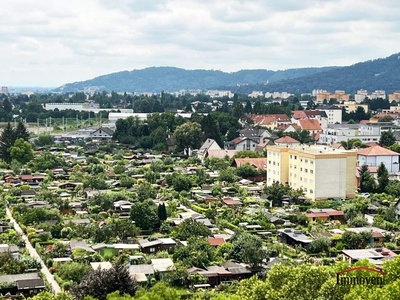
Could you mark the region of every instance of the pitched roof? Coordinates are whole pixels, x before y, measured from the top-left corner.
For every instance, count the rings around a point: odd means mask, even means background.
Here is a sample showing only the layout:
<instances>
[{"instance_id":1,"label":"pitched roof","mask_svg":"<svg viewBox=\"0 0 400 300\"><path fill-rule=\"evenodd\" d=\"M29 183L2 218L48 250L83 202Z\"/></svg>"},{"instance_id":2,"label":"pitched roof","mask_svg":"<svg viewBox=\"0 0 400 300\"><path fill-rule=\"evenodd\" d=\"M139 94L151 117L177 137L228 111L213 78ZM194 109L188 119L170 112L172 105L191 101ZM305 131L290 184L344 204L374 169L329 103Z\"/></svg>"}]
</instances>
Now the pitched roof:
<instances>
[{"instance_id":1,"label":"pitched roof","mask_svg":"<svg viewBox=\"0 0 400 300\"><path fill-rule=\"evenodd\" d=\"M234 156L238 151L236 150L209 150L208 153L208 157L225 158L225 156L228 156L230 158Z\"/></svg>"},{"instance_id":2,"label":"pitched roof","mask_svg":"<svg viewBox=\"0 0 400 300\"><path fill-rule=\"evenodd\" d=\"M203 144L200 148L199 150L203 150L206 151L215 143L217 142L213 139L208 138ZM218 147L220 148L219 145Z\"/></svg>"},{"instance_id":3,"label":"pitched roof","mask_svg":"<svg viewBox=\"0 0 400 300\"><path fill-rule=\"evenodd\" d=\"M399 156L399 153L393 151L385 148L378 145L377 145L370 147L361 149L357 151L358 156L359 155L366 156Z\"/></svg>"},{"instance_id":4,"label":"pitched roof","mask_svg":"<svg viewBox=\"0 0 400 300\"><path fill-rule=\"evenodd\" d=\"M222 238L218 238L210 237L208 238L207 239L207 240L211 246L218 246L225 243L225 240Z\"/></svg>"},{"instance_id":5,"label":"pitched roof","mask_svg":"<svg viewBox=\"0 0 400 300\"><path fill-rule=\"evenodd\" d=\"M295 143L297 144L301 143L297 140L289 136L284 136L280 138L276 140L275 139L275 143L291 144Z\"/></svg>"},{"instance_id":6,"label":"pitched roof","mask_svg":"<svg viewBox=\"0 0 400 300\"><path fill-rule=\"evenodd\" d=\"M300 126L302 130L322 130L321 126L318 120L314 119L302 119L298 120Z\"/></svg>"},{"instance_id":7,"label":"pitched roof","mask_svg":"<svg viewBox=\"0 0 400 300\"><path fill-rule=\"evenodd\" d=\"M289 123L290 121L289 117L287 115L283 114L267 114L263 115L255 115L251 116L251 119L258 125L270 125L274 123L274 122L281 123Z\"/></svg>"},{"instance_id":8,"label":"pitched roof","mask_svg":"<svg viewBox=\"0 0 400 300\"><path fill-rule=\"evenodd\" d=\"M110 128L106 127L100 127L100 128L93 132L92 134L93 134L101 130L105 133L111 136L113 135L113 132Z\"/></svg>"},{"instance_id":9,"label":"pitched roof","mask_svg":"<svg viewBox=\"0 0 400 300\"><path fill-rule=\"evenodd\" d=\"M239 167L244 164L248 163L258 169L262 170L266 170L267 164L267 158L237 158L236 157L235 162L236 167Z\"/></svg>"}]
</instances>

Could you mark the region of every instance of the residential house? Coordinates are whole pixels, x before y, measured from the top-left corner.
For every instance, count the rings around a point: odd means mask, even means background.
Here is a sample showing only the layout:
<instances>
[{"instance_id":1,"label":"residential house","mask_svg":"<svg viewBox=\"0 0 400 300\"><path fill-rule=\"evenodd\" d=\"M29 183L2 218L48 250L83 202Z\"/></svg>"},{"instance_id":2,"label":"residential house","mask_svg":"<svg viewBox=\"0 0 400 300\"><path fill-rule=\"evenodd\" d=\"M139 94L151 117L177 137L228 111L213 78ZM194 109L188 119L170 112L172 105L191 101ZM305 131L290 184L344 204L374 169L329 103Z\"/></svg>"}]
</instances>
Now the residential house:
<instances>
[{"instance_id":1,"label":"residential house","mask_svg":"<svg viewBox=\"0 0 400 300\"><path fill-rule=\"evenodd\" d=\"M228 271L232 273L231 278L231 280L236 280L241 281L239 280L247 279L253 276L253 273L246 265L234 262L228 261L221 266L223 267Z\"/></svg>"},{"instance_id":2,"label":"residential house","mask_svg":"<svg viewBox=\"0 0 400 300\"><path fill-rule=\"evenodd\" d=\"M228 197L224 197L222 200L222 202L226 205L231 207L236 206L241 206L243 205L242 201L239 200L241 199L234 199L229 197L228 199Z\"/></svg>"},{"instance_id":3,"label":"residential house","mask_svg":"<svg viewBox=\"0 0 400 300\"><path fill-rule=\"evenodd\" d=\"M245 157L247 158L237 158L232 162L232 166L237 168L240 167L245 164L249 164L251 166L260 173L260 175L255 177L247 178L248 179L257 182L261 181L265 181L266 177L264 175L267 169L267 158L251 158Z\"/></svg>"},{"instance_id":4,"label":"residential house","mask_svg":"<svg viewBox=\"0 0 400 300\"><path fill-rule=\"evenodd\" d=\"M32 199L36 197L36 191L34 190L22 190L21 193L21 197L24 199Z\"/></svg>"},{"instance_id":5,"label":"residential house","mask_svg":"<svg viewBox=\"0 0 400 300\"><path fill-rule=\"evenodd\" d=\"M328 117L325 112L326 111L314 110L298 110L292 112L292 122L294 123L298 123L298 120L305 120L307 119L312 120L317 120L320 125L324 128L328 125Z\"/></svg>"},{"instance_id":6,"label":"residential house","mask_svg":"<svg viewBox=\"0 0 400 300\"><path fill-rule=\"evenodd\" d=\"M325 112L325 113L327 117L327 123L330 124L338 124L342 123L342 109L336 106L318 106L317 110L321 112ZM324 125L323 128L325 128Z\"/></svg>"},{"instance_id":7,"label":"residential house","mask_svg":"<svg viewBox=\"0 0 400 300\"><path fill-rule=\"evenodd\" d=\"M225 150L209 150L205 158L213 158L211 157L219 158L223 159L227 157L230 158L231 158L239 151L235 150L229 150L223 149Z\"/></svg>"},{"instance_id":8,"label":"residential house","mask_svg":"<svg viewBox=\"0 0 400 300\"><path fill-rule=\"evenodd\" d=\"M129 265L128 269L130 276L134 278L138 283L144 283L148 282L149 278L151 278L154 274L154 269L152 265L150 264L141 264L137 265Z\"/></svg>"},{"instance_id":9,"label":"residential house","mask_svg":"<svg viewBox=\"0 0 400 300\"><path fill-rule=\"evenodd\" d=\"M227 150L232 150L241 151L250 150L255 151L256 148L259 143L259 142L258 138L240 137L238 137L231 141L225 142L224 145L224 149Z\"/></svg>"},{"instance_id":10,"label":"residential house","mask_svg":"<svg viewBox=\"0 0 400 300\"><path fill-rule=\"evenodd\" d=\"M204 269L202 269L194 267L190 268L187 270L188 274L189 275L197 273L202 275L208 279L208 284L213 287L219 285L224 282L231 282L233 273L227 270L223 267L217 266L211 266Z\"/></svg>"},{"instance_id":11,"label":"residential house","mask_svg":"<svg viewBox=\"0 0 400 300\"><path fill-rule=\"evenodd\" d=\"M2 233L11 228L10 224L8 222L0 220L0 233Z\"/></svg>"},{"instance_id":12,"label":"residential house","mask_svg":"<svg viewBox=\"0 0 400 300\"><path fill-rule=\"evenodd\" d=\"M142 239L138 241L140 247L140 251L143 253L150 254L156 253L160 251L167 251L169 252L173 250L176 245L176 243L173 239L169 238L161 238L153 240L143 239Z\"/></svg>"},{"instance_id":13,"label":"residential house","mask_svg":"<svg viewBox=\"0 0 400 300\"><path fill-rule=\"evenodd\" d=\"M253 139L258 139L260 144L262 142L266 139L270 139L272 136L272 135L269 131L264 128L257 128L248 126L245 128L240 130L239 132L239 136L241 137L245 137Z\"/></svg>"},{"instance_id":14,"label":"residential house","mask_svg":"<svg viewBox=\"0 0 400 300\"><path fill-rule=\"evenodd\" d=\"M363 227L351 228L347 228L344 230L351 232L357 233L366 232L371 232L372 234L372 238L369 244L371 246L377 246L381 245L385 242L386 236L390 234L390 232L380 228L372 226L367 226Z\"/></svg>"},{"instance_id":15,"label":"residential house","mask_svg":"<svg viewBox=\"0 0 400 300\"><path fill-rule=\"evenodd\" d=\"M58 184L58 188L60 189L69 190L73 191L79 184L70 182L65 182Z\"/></svg>"},{"instance_id":16,"label":"residential house","mask_svg":"<svg viewBox=\"0 0 400 300\"><path fill-rule=\"evenodd\" d=\"M259 143L256 147L254 151L259 152L257 153L263 154L266 149L267 145L268 146L276 144L271 140L269 139L265 139L264 141Z\"/></svg>"},{"instance_id":17,"label":"residential house","mask_svg":"<svg viewBox=\"0 0 400 300\"><path fill-rule=\"evenodd\" d=\"M215 140L208 138L203 144L200 148L197 153L197 157L202 161L206 158L207 155L209 150L221 150L221 148Z\"/></svg>"},{"instance_id":18,"label":"residential house","mask_svg":"<svg viewBox=\"0 0 400 300\"><path fill-rule=\"evenodd\" d=\"M372 167L378 167L382 162L390 173L395 173L399 172L399 153L393 151L378 145L375 145L370 147L361 149L357 151L357 155L358 165L361 166L366 165Z\"/></svg>"},{"instance_id":19,"label":"residential house","mask_svg":"<svg viewBox=\"0 0 400 300\"><path fill-rule=\"evenodd\" d=\"M85 241L81 240L73 240L75 241L70 241L70 249L71 253L75 251L74 250L78 249L82 249L90 253L94 253L95 252L92 248L87 245Z\"/></svg>"},{"instance_id":20,"label":"residential house","mask_svg":"<svg viewBox=\"0 0 400 300\"><path fill-rule=\"evenodd\" d=\"M109 140L112 139L113 134L113 130L107 127L101 127L94 131L95 132L90 133L90 138L95 139L105 140Z\"/></svg>"},{"instance_id":21,"label":"residential house","mask_svg":"<svg viewBox=\"0 0 400 300\"><path fill-rule=\"evenodd\" d=\"M300 126L301 130L305 130L310 132L310 135L316 142L319 138L319 136L322 132L323 131L321 126L318 120L316 119L302 119L298 120L298 125Z\"/></svg>"},{"instance_id":22,"label":"residential house","mask_svg":"<svg viewBox=\"0 0 400 300\"><path fill-rule=\"evenodd\" d=\"M283 124L289 125L291 122L290 118L287 115L283 114L267 114L263 115L251 115L250 117L253 121L255 126L258 126L270 129L270 130L274 130L279 126Z\"/></svg>"}]
</instances>

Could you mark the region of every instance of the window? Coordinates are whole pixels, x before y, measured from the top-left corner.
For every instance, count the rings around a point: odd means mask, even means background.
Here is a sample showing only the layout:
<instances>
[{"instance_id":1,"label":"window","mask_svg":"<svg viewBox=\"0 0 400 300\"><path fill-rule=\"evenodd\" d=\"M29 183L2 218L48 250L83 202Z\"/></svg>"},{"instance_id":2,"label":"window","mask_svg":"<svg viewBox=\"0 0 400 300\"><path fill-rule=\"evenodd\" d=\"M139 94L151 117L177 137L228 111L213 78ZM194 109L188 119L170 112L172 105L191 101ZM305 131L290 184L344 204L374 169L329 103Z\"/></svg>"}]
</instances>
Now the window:
<instances>
[{"instance_id":1,"label":"window","mask_svg":"<svg viewBox=\"0 0 400 300\"><path fill-rule=\"evenodd\" d=\"M310 173L313 174L313 170L310 170Z\"/></svg>"},{"instance_id":2,"label":"window","mask_svg":"<svg viewBox=\"0 0 400 300\"><path fill-rule=\"evenodd\" d=\"M310 180L310 184L313 184L313 180L311 178Z\"/></svg>"},{"instance_id":3,"label":"window","mask_svg":"<svg viewBox=\"0 0 400 300\"><path fill-rule=\"evenodd\" d=\"M293 158L291 154L290 157L291 160Z\"/></svg>"},{"instance_id":4,"label":"window","mask_svg":"<svg viewBox=\"0 0 400 300\"><path fill-rule=\"evenodd\" d=\"M310 161L311 164L314 164L314 161Z\"/></svg>"},{"instance_id":5,"label":"window","mask_svg":"<svg viewBox=\"0 0 400 300\"><path fill-rule=\"evenodd\" d=\"M304 169L305 173L308 173L308 169Z\"/></svg>"},{"instance_id":6,"label":"window","mask_svg":"<svg viewBox=\"0 0 400 300\"><path fill-rule=\"evenodd\" d=\"M300 162L303 162L303 159L300 159Z\"/></svg>"},{"instance_id":7,"label":"window","mask_svg":"<svg viewBox=\"0 0 400 300\"><path fill-rule=\"evenodd\" d=\"M301 167L300 169L301 173L303 170Z\"/></svg>"},{"instance_id":8,"label":"window","mask_svg":"<svg viewBox=\"0 0 400 300\"><path fill-rule=\"evenodd\" d=\"M302 177L300 177L300 181L302 181Z\"/></svg>"},{"instance_id":9,"label":"window","mask_svg":"<svg viewBox=\"0 0 400 300\"><path fill-rule=\"evenodd\" d=\"M307 183L307 178L304 178L304 182Z\"/></svg>"},{"instance_id":10,"label":"window","mask_svg":"<svg viewBox=\"0 0 400 300\"><path fill-rule=\"evenodd\" d=\"M294 159L297 160L297 156L294 156Z\"/></svg>"},{"instance_id":11,"label":"window","mask_svg":"<svg viewBox=\"0 0 400 300\"><path fill-rule=\"evenodd\" d=\"M304 192L307 192L307 188L304 188Z\"/></svg>"},{"instance_id":12,"label":"window","mask_svg":"<svg viewBox=\"0 0 400 300\"><path fill-rule=\"evenodd\" d=\"M155 252L155 248L150 248L149 251L150 252L152 253Z\"/></svg>"},{"instance_id":13,"label":"window","mask_svg":"<svg viewBox=\"0 0 400 300\"><path fill-rule=\"evenodd\" d=\"M270 161L269 159L268 164L271 164L271 160Z\"/></svg>"},{"instance_id":14,"label":"window","mask_svg":"<svg viewBox=\"0 0 400 300\"><path fill-rule=\"evenodd\" d=\"M292 173L290 173L290 177L292 177Z\"/></svg>"},{"instance_id":15,"label":"window","mask_svg":"<svg viewBox=\"0 0 400 300\"><path fill-rule=\"evenodd\" d=\"M305 163L308 163L308 161L309 160L305 159Z\"/></svg>"},{"instance_id":16,"label":"window","mask_svg":"<svg viewBox=\"0 0 400 300\"><path fill-rule=\"evenodd\" d=\"M310 193L313 194L313 189L310 189Z\"/></svg>"}]
</instances>

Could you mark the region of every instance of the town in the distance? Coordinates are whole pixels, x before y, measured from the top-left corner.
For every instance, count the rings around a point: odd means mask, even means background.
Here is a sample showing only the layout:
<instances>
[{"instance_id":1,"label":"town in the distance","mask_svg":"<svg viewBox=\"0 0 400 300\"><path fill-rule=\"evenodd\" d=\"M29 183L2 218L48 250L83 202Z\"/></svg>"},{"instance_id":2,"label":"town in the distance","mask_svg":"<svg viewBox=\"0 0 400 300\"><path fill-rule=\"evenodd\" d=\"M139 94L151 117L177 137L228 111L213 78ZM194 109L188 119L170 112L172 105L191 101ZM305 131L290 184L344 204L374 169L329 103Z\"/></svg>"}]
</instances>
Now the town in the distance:
<instances>
[{"instance_id":1,"label":"town in the distance","mask_svg":"<svg viewBox=\"0 0 400 300\"><path fill-rule=\"evenodd\" d=\"M400 280L400 92L395 90L311 90L307 93L256 90L244 94L229 89L187 90L155 92L107 91L87 89L77 92L16 90L3 86L0 98L0 299L68 300L77 299L123 300L130 299L150 300L157 299L229 300L296 299L310 300L399 299Z\"/></svg>"}]
</instances>

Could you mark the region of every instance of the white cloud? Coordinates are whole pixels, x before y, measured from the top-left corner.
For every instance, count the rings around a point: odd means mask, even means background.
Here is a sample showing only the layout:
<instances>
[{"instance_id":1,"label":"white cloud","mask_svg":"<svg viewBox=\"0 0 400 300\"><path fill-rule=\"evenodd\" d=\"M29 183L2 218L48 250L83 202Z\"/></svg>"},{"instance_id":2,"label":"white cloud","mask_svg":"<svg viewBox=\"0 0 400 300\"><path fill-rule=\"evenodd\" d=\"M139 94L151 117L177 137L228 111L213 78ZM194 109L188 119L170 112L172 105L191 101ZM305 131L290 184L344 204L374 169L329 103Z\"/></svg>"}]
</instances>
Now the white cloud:
<instances>
[{"instance_id":1,"label":"white cloud","mask_svg":"<svg viewBox=\"0 0 400 300\"><path fill-rule=\"evenodd\" d=\"M395 0L306 0L302 1L294 0L281 1L269 0L147 0L75 0L63 1L41 0L6 0L2 2L3 15L0 19L0 85L30 85L55 86L74 81L88 79L100 75L123 70L129 70L153 66L175 66L187 68L220 69L226 71L254 68L280 69L311 66L346 65L365 60L386 56L399 51L398 44L400 37L398 18L400 11L400 3Z\"/></svg>"}]
</instances>

